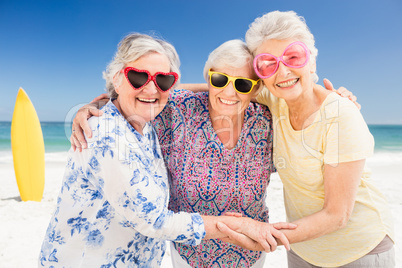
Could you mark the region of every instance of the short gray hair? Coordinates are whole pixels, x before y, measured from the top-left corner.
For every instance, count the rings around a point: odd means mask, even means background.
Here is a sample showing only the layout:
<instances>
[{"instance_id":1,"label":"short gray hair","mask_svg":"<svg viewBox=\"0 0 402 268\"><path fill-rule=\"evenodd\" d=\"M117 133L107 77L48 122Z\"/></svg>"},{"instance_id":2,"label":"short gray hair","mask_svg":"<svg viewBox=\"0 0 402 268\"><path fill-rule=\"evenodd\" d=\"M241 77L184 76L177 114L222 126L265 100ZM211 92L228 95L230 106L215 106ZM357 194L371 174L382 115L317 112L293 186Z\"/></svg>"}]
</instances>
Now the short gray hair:
<instances>
[{"instance_id":1,"label":"short gray hair","mask_svg":"<svg viewBox=\"0 0 402 268\"><path fill-rule=\"evenodd\" d=\"M209 69L229 67L241 68L247 64L252 68L253 57L250 51L245 43L242 40L236 39L234 40L230 40L224 43L210 53L208 59L205 64L203 73L206 81L208 81L208 73Z\"/></svg>"},{"instance_id":2,"label":"short gray hair","mask_svg":"<svg viewBox=\"0 0 402 268\"><path fill-rule=\"evenodd\" d=\"M255 57L257 48L265 41L273 39L280 40L294 39L305 43L308 48L313 59L315 60L318 54L318 50L315 46L315 42L313 34L310 31L303 17L298 15L293 11L282 12L280 11L273 11L255 19L255 21L250 25L245 37L248 47ZM315 72L314 77L314 81L317 82L319 78Z\"/></svg>"},{"instance_id":3,"label":"short gray hair","mask_svg":"<svg viewBox=\"0 0 402 268\"><path fill-rule=\"evenodd\" d=\"M108 93L110 98L117 98L118 94L116 93L113 81L114 77L118 75L117 83L119 84L122 82L123 74L119 72L129 63L137 60L143 56L152 53L158 53L167 56L170 63L170 71L175 72L180 76L180 61L177 53L173 45L161 39L144 34L136 33L131 33L124 37L120 42L116 54L103 73L103 77L106 81L106 90ZM178 81L176 85L180 82Z\"/></svg>"}]
</instances>

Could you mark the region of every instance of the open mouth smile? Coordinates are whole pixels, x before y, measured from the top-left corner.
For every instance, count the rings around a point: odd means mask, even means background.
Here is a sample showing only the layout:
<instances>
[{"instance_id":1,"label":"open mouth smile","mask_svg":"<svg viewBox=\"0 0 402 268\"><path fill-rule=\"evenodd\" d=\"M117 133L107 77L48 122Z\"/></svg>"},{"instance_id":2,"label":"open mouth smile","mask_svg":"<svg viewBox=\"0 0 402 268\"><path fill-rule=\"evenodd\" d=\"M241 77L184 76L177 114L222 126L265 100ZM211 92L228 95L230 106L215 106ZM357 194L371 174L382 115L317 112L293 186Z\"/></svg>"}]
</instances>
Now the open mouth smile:
<instances>
[{"instance_id":1,"label":"open mouth smile","mask_svg":"<svg viewBox=\"0 0 402 268\"><path fill-rule=\"evenodd\" d=\"M290 87L296 84L299 80L299 78L294 79L290 80L284 82L278 83L275 85L281 88L285 88Z\"/></svg>"},{"instance_id":2,"label":"open mouth smile","mask_svg":"<svg viewBox=\"0 0 402 268\"><path fill-rule=\"evenodd\" d=\"M156 99L149 99L137 98L140 102L147 103L154 103L158 100Z\"/></svg>"}]
</instances>

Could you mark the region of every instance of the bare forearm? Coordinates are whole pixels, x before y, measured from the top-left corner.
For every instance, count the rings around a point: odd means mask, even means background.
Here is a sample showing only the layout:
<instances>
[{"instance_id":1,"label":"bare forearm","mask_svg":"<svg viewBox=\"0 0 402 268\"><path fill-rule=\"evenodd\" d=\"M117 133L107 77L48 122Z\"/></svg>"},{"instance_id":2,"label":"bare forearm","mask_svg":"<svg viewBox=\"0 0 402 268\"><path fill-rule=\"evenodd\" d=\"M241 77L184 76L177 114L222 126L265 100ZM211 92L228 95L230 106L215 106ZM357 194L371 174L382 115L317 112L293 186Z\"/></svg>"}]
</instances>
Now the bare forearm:
<instances>
[{"instance_id":1,"label":"bare forearm","mask_svg":"<svg viewBox=\"0 0 402 268\"><path fill-rule=\"evenodd\" d=\"M283 230L291 243L295 243L313 239L336 231L346 226L352 213L356 199L357 191L363 169L364 167L365 159L351 162L340 163L335 166L326 164L324 171L324 187L325 197L322 210L308 216L302 218L294 222L299 227L295 230Z\"/></svg>"},{"instance_id":2,"label":"bare forearm","mask_svg":"<svg viewBox=\"0 0 402 268\"><path fill-rule=\"evenodd\" d=\"M327 234L331 233L340 229L344 227L345 217L339 214L334 213L330 213L323 209L323 210L308 216L302 218L292 223L297 224L297 228L293 230L285 229L281 230L286 236L291 244L305 241L313 239L321 236Z\"/></svg>"}]
</instances>

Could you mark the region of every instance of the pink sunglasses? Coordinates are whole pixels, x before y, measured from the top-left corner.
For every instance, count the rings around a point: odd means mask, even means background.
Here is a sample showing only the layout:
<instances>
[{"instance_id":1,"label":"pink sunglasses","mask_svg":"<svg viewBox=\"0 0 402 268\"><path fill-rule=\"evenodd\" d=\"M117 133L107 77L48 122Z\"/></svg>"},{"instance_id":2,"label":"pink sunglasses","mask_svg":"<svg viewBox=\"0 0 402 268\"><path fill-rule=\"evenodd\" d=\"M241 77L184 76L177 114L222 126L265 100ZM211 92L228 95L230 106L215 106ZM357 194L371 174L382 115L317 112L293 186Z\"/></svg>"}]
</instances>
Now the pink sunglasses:
<instances>
[{"instance_id":1,"label":"pink sunglasses","mask_svg":"<svg viewBox=\"0 0 402 268\"><path fill-rule=\"evenodd\" d=\"M303 42L298 41L292 43L286 47L282 55L278 57L268 53L262 53L258 55L254 58L253 64L255 72L260 78L265 79L270 77L275 74L279 67L279 63L281 62L285 65L291 68L301 68L305 66L308 62L310 54L308 48Z\"/></svg>"}]
</instances>

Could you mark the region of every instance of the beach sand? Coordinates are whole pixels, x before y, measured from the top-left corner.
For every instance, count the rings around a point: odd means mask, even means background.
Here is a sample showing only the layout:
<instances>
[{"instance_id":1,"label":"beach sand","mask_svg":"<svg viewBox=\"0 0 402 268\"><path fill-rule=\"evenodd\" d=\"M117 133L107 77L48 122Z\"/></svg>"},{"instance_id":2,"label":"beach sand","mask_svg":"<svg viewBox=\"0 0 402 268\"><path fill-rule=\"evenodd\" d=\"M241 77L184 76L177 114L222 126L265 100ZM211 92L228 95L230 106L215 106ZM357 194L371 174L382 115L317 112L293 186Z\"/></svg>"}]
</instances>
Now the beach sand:
<instances>
[{"instance_id":1,"label":"beach sand","mask_svg":"<svg viewBox=\"0 0 402 268\"><path fill-rule=\"evenodd\" d=\"M55 207L57 196L61 186L61 182L64 172L66 153L46 154L45 190L42 202L24 202L20 200L13 167L11 154L0 159L0 213L1 217L0 228L0 267L7 268L18 268L37 267L37 260L44 235L50 219ZM402 267L402 233L397 226L402 226L402 174L401 170L402 162L402 154L389 160L378 154L367 161L372 171L372 179L388 199L395 221L395 237L396 267ZM281 182L277 174L273 174L269 188L267 203L270 210L270 222L285 221ZM276 251L267 255L265 267L286 267L286 252L283 247L279 247ZM172 267L168 249L163 260L162 267Z\"/></svg>"}]
</instances>

